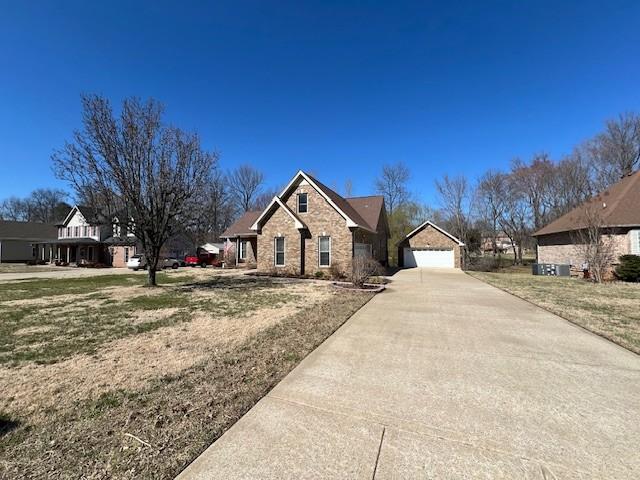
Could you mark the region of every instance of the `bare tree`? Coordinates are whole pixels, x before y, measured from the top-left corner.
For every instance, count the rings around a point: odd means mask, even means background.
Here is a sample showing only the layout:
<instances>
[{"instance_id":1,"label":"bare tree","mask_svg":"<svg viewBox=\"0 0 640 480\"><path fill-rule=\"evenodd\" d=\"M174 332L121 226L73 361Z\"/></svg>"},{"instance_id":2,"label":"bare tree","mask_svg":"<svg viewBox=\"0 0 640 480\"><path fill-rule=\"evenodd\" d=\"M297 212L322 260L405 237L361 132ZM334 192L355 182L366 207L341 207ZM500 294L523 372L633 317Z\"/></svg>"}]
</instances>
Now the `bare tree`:
<instances>
[{"instance_id":1,"label":"bare tree","mask_svg":"<svg viewBox=\"0 0 640 480\"><path fill-rule=\"evenodd\" d=\"M83 128L74 134L74 139L52 155L54 170L58 177L69 182L78 193L88 191L95 192L93 206L96 211L103 209L109 217L117 209L124 208L133 220L135 233L143 248L149 266L148 285L156 285L156 273L161 249L181 219L188 217L192 201L198 199L210 181L212 170L219 156L202 150L199 137L162 123L163 106L155 100L141 101L135 98L124 100L120 116L116 117L108 100L98 95L82 96ZM109 200L107 205L96 203L97 200Z\"/></svg>"},{"instance_id":2,"label":"bare tree","mask_svg":"<svg viewBox=\"0 0 640 480\"><path fill-rule=\"evenodd\" d=\"M480 216L486 225L492 244L492 251L494 256L498 253L497 240L500 227L500 220L505 212L507 192L507 179L505 174L495 171L489 170L480 178L475 194L477 200L476 205Z\"/></svg>"},{"instance_id":3,"label":"bare tree","mask_svg":"<svg viewBox=\"0 0 640 480\"><path fill-rule=\"evenodd\" d=\"M59 189L41 188L33 191L25 198L11 197L0 203L0 218L9 220L48 223L52 223L68 213L69 206L65 201L68 195L65 191Z\"/></svg>"},{"instance_id":4,"label":"bare tree","mask_svg":"<svg viewBox=\"0 0 640 480\"><path fill-rule=\"evenodd\" d=\"M562 159L555 167L550 195L552 199L552 205L551 214L549 220L559 217L573 208L587 200L594 194L592 180L592 170L580 149L575 149L572 154Z\"/></svg>"},{"instance_id":5,"label":"bare tree","mask_svg":"<svg viewBox=\"0 0 640 480\"><path fill-rule=\"evenodd\" d=\"M29 196L28 201L31 212L31 221L47 223L52 223L61 219L60 216L63 212L67 214L69 205L66 202L67 194L64 190L57 189L44 188L35 190Z\"/></svg>"},{"instance_id":6,"label":"bare tree","mask_svg":"<svg viewBox=\"0 0 640 480\"><path fill-rule=\"evenodd\" d=\"M586 149L590 154L597 173L596 179L599 191L620 180L622 177L631 173L640 166L640 116L634 113L624 113L613 119L606 122L605 131L587 143Z\"/></svg>"},{"instance_id":7,"label":"bare tree","mask_svg":"<svg viewBox=\"0 0 640 480\"><path fill-rule=\"evenodd\" d=\"M351 179L347 179L344 184L344 197L352 197L353 193L353 183Z\"/></svg>"},{"instance_id":8,"label":"bare tree","mask_svg":"<svg viewBox=\"0 0 640 480\"><path fill-rule=\"evenodd\" d=\"M229 174L228 179L231 192L242 212L250 211L258 194L259 194L264 181L264 174L250 165L241 165Z\"/></svg>"},{"instance_id":9,"label":"bare tree","mask_svg":"<svg viewBox=\"0 0 640 480\"><path fill-rule=\"evenodd\" d=\"M15 195L4 200L0 204L0 218L4 220L17 221L28 221L30 213L28 202L24 199L18 198Z\"/></svg>"},{"instance_id":10,"label":"bare tree","mask_svg":"<svg viewBox=\"0 0 640 480\"><path fill-rule=\"evenodd\" d=\"M390 216L397 207L408 201L410 197L407 184L410 178L410 170L401 162L391 165L383 165L381 175L375 181L375 188L378 193L384 196L386 206Z\"/></svg>"},{"instance_id":11,"label":"bare tree","mask_svg":"<svg viewBox=\"0 0 640 480\"><path fill-rule=\"evenodd\" d=\"M528 203L531 210L533 220L534 228L538 229L548 222L549 216L553 208L553 191L552 187L554 178L554 164L546 153L534 155L529 165L517 158L512 161L511 174L513 181L517 183L518 187L524 195Z\"/></svg>"},{"instance_id":12,"label":"bare tree","mask_svg":"<svg viewBox=\"0 0 640 480\"><path fill-rule=\"evenodd\" d=\"M252 208L254 210L261 210L265 209L275 196L279 195L283 188L272 188L263 191L257 195L253 203Z\"/></svg>"},{"instance_id":13,"label":"bare tree","mask_svg":"<svg viewBox=\"0 0 640 480\"><path fill-rule=\"evenodd\" d=\"M467 242L467 236L468 224L470 215L469 208L470 193L467 178L461 175L454 177L450 177L445 174L441 180L436 180L435 185L440 201L442 209L446 216L452 232L465 243Z\"/></svg>"},{"instance_id":14,"label":"bare tree","mask_svg":"<svg viewBox=\"0 0 640 480\"><path fill-rule=\"evenodd\" d=\"M585 264L593 280L598 283L602 282L611 268L614 258L614 244L604 225L599 201L595 200L583 211L582 223L585 227L572 233L576 253Z\"/></svg>"},{"instance_id":15,"label":"bare tree","mask_svg":"<svg viewBox=\"0 0 640 480\"><path fill-rule=\"evenodd\" d=\"M520 188L520 182L511 175L506 178L505 202L503 214L499 220L500 226L508 237L511 243L514 255L514 264L522 264L523 260L523 245L531 233L530 222L531 214L530 216L529 200Z\"/></svg>"}]
</instances>

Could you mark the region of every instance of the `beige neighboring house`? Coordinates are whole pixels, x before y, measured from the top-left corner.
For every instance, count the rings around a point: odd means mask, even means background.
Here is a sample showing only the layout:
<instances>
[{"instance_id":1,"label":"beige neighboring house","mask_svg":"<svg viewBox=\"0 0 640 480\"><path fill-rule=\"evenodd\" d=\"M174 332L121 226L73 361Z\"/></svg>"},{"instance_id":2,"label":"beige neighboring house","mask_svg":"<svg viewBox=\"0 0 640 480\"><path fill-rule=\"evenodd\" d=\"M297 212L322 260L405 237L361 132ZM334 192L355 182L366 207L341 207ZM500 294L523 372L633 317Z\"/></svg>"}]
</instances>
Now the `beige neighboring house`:
<instances>
[{"instance_id":1,"label":"beige neighboring house","mask_svg":"<svg viewBox=\"0 0 640 480\"><path fill-rule=\"evenodd\" d=\"M75 205L63 221L57 225L58 233L56 241L51 244L51 257L70 264L97 263L115 267L125 267L130 257L136 254L138 241L133 232L134 227L131 220L122 215L116 215L110 218L106 218L90 207Z\"/></svg>"},{"instance_id":2,"label":"beige neighboring house","mask_svg":"<svg viewBox=\"0 0 640 480\"><path fill-rule=\"evenodd\" d=\"M344 198L306 172L299 171L279 195L275 197L263 211L246 213L221 236L236 245L236 255L239 263L254 263L260 272L283 273L298 275L307 275L333 268L347 274L351 272L354 256L371 257L386 266L388 258L387 244L389 232L383 197L375 196Z\"/></svg>"},{"instance_id":3,"label":"beige neighboring house","mask_svg":"<svg viewBox=\"0 0 640 480\"><path fill-rule=\"evenodd\" d=\"M583 254L584 248L577 233L586 227L589 219L597 219L605 239L612 251L612 269L617 262L620 255L629 254L640 255L640 170L627 176L606 190L547 225L533 234L537 241L537 263L570 264L574 272L580 271L585 260Z\"/></svg>"},{"instance_id":4,"label":"beige neighboring house","mask_svg":"<svg viewBox=\"0 0 640 480\"><path fill-rule=\"evenodd\" d=\"M463 268L463 253L464 243L457 238L440 227L429 221L425 221L406 236L398 245L398 266L406 268L422 267L439 268Z\"/></svg>"},{"instance_id":5,"label":"beige neighboring house","mask_svg":"<svg viewBox=\"0 0 640 480\"><path fill-rule=\"evenodd\" d=\"M56 235L56 225L50 224L33 222L11 221L0 220L0 263L22 263L32 261L49 261L51 253L49 246L51 242L55 241Z\"/></svg>"}]
</instances>

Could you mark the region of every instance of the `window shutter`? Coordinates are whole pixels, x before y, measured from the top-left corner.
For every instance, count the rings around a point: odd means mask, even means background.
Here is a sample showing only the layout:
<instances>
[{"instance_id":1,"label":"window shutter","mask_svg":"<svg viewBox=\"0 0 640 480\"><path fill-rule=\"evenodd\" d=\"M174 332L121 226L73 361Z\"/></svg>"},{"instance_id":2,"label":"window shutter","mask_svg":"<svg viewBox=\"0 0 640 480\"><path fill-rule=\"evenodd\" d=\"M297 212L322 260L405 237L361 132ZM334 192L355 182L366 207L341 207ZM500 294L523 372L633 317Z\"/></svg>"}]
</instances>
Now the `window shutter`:
<instances>
[{"instance_id":1,"label":"window shutter","mask_svg":"<svg viewBox=\"0 0 640 480\"><path fill-rule=\"evenodd\" d=\"M630 232L630 236L631 246L630 253L636 255L640 255L640 230L631 230Z\"/></svg>"}]
</instances>

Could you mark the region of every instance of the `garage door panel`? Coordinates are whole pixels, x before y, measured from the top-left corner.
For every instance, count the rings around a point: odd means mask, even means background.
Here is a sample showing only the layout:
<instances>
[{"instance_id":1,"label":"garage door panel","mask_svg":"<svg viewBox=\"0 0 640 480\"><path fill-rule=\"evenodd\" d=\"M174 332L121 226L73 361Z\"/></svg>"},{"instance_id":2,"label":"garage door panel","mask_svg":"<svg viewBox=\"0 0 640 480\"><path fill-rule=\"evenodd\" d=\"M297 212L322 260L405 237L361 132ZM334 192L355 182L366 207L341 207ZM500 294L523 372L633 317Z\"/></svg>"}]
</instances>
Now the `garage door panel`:
<instances>
[{"instance_id":1,"label":"garage door panel","mask_svg":"<svg viewBox=\"0 0 640 480\"><path fill-rule=\"evenodd\" d=\"M441 250L429 249L405 248L404 253L405 266L410 268L413 267L425 267L448 268L453 268L455 264L453 249L439 249Z\"/></svg>"}]
</instances>

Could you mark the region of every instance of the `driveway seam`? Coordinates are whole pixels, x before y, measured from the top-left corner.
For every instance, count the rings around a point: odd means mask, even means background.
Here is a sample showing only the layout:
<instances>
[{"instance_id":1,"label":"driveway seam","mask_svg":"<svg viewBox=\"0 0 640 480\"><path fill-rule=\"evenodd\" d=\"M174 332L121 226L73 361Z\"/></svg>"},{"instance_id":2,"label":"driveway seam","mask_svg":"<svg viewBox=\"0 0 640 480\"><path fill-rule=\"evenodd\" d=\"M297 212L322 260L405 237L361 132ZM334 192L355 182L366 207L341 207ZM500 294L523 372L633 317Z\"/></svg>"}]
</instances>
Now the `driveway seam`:
<instances>
[{"instance_id":1,"label":"driveway seam","mask_svg":"<svg viewBox=\"0 0 640 480\"><path fill-rule=\"evenodd\" d=\"M381 436L377 454L375 462L374 467L372 478L372 480L375 480L377 472L380 456L384 439L386 429L387 428L383 426L383 428Z\"/></svg>"}]
</instances>

